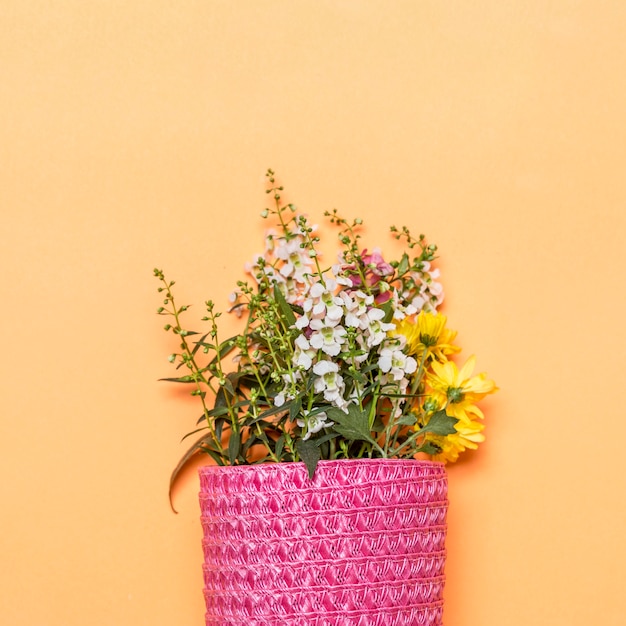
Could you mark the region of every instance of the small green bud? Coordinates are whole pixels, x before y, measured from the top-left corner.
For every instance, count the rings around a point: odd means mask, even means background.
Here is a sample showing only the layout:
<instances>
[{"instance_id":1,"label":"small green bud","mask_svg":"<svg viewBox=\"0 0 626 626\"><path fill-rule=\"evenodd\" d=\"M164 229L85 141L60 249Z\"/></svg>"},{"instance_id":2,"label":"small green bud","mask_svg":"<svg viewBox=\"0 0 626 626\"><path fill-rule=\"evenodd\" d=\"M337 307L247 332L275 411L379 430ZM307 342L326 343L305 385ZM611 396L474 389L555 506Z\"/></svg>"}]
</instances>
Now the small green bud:
<instances>
[{"instance_id":1,"label":"small green bud","mask_svg":"<svg viewBox=\"0 0 626 626\"><path fill-rule=\"evenodd\" d=\"M264 209L260 214L263 219L267 218L269 214L269 210L268 209Z\"/></svg>"},{"instance_id":2,"label":"small green bud","mask_svg":"<svg viewBox=\"0 0 626 626\"><path fill-rule=\"evenodd\" d=\"M166 324L164 327L165 332L166 331L169 331L171 329L171 325L170 324Z\"/></svg>"},{"instance_id":3,"label":"small green bud","mask_svg":"<svg viewBox=\"0 0 626 626\"><path fill-rule=\"evenodd\" d=\"M430 413L430 412L434 412L438 410L439 406L438 402L431 398L427 398L424 403L423 407L425 412Z\"/></svg>"},{"instance_id":4,"label":"small green bud","mask_svg":"<svg viewBox=\"0 0 626 626\"><path fill-rule=\"evenodd\" d=\"M168 357L168 361L171 363L173 363L175 361L176 357L176 355L174 354L170 354Z\"/></svg>"}]
</instances>

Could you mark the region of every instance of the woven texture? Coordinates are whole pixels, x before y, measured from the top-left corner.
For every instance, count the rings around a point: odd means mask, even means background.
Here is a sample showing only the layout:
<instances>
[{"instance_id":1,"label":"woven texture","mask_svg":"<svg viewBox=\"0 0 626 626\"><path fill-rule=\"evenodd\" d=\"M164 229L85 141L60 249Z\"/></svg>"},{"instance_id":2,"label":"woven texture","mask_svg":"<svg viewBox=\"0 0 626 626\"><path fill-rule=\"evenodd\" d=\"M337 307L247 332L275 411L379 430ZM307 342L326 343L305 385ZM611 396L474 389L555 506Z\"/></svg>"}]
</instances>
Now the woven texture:
<instances>
[{"instance_id":1,"label":"woven texture","mask_svg":"<svg viewBox=\"0 0 626 626\"><path fill-rule=\"evenodd\" d=\"M321 461L311 481L302 463L263 464L254 466L208 467L200 469L200 497L203 531L206 626L442 626L447 498L447 476L443 465L426 461L378 459Z\"/></svg>"}]
</instances>

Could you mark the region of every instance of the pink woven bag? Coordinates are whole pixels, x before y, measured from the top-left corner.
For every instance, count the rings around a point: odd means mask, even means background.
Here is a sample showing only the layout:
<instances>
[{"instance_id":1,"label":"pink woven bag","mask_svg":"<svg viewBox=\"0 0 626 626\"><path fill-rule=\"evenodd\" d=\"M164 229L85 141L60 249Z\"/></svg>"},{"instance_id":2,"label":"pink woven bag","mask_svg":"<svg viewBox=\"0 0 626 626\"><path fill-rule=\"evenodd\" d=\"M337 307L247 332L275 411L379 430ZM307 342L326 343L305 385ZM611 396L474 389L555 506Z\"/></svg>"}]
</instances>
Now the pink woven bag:
<instances>
[{"instance_id":1,"label":"pink woven bag","mask_svg":"<svg viewBox=\"0 0 626 626\"><path fill-rule=\"evenodd\" d=\"M447 500L447 476L443 464L424 461L388 459L321 460L311 481L303 463L258 464L253 466L205 467L200 470L206 612L206 626L442 626Z\"/></svg>"}]
</instances>

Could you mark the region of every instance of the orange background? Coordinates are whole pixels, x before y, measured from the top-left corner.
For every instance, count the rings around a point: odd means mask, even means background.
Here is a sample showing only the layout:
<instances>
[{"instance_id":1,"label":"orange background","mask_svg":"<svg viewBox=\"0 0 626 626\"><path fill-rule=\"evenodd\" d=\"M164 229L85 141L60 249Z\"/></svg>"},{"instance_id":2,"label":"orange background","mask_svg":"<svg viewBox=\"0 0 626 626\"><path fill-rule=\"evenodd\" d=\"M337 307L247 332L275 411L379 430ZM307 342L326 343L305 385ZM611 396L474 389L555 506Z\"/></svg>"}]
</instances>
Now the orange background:
<instances>
[{"instance_id":1,"label":"orange background","mask_svg":"<svg viewBox=\"0 0 626 626\"><path fill-rule=\"evenodd\" d=\"M1 445L0 622L14 626L175 626L203 624L200 533L194 471L187 472L174 497L180 514L171 514L166 497L169 472L184 449L178 440L194 423L198 407L158 377L173 375L166 358L173 346L154 311L159 303L154 265L177 280L181 302L193 303L188 324L201 317L203 300L213 298L222 310L251 253L261 249L265 168L275 168L290 199L315 217L334 207L367 223L366 243L389 248L388 225L405 224L439 244L447 313L463 347L502 389L485 403L488 442L450 470L450 508L445 622L448 626L623 625L626 576L623 359L625 350L624 251L626 188L626 5L619 0L497 1L213 0L3 1L0 11L0 173L2 308L0 329Z\"/></svg>"}]
</instances>

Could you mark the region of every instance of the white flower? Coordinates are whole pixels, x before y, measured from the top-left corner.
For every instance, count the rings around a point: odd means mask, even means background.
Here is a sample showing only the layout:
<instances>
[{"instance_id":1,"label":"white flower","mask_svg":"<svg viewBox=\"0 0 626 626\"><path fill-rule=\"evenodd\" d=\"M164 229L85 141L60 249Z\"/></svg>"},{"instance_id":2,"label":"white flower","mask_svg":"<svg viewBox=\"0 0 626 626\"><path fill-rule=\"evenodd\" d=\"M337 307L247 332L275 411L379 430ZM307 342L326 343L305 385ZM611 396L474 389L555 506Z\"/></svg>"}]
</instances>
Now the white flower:
<instances>
[{"instance_id":1,"label":"white flower","mask_svg":"<svg viewBox=\"0 0 626 626\"><path fill-rule=\"evenodd\" d=\"M305 370L309 370L317 353L317 350L311 347L310 343L304 335L299 335L294 342L295 348L293 358L293 363L297 366L302 368Z\"/></svg>"},{"instance_id":2,"label":"white flower","mask_svg":"<svg viewBox=\"0 0 626 626\"><path fill-rule=\"evenodd\" d=\"M381 322L385 315L385 312L381 309L371 308L366 315L366 319L368 323L366 330L366 341L369 348L379 345L387 338L387 332L395 329L395 324Z\"/></svg>"},{"instance_id":3,"label":"white flower","mask_svg":"<svg viewBox=\"0 0 626 626\"><path fill-rule=\"evenodd\" d=\"M274 401L275 406L278 407L282 406L287 402L295 399L294 388L296 384L302 381L302 376L300 372L296 371L289 373L282 374L283 383L284 385L282 390L275 396Z\"/></svg>"},{"instance_id":4,"label":"white flower","mask_svg":"<svg viewBox=\"0 0 626 626\"><path fill-rule=\"evenodd\" d=\"M345 389L343 378L339 373L339 368L338 364L327 360L317 362L313 367L313 371L318 377L315 381L314 388L317 393L323 392L324 396L326 400L335 404L335 405L343 408L347 404L343 398L343 393Z\"/></svg>"},{"instance_id":5,"label":"white flower","mask_svg":"<svg viewBox=\"0 0 626 626\"><path fill-rule=\"evenodd\" d=\"M430 270L430 263L424 261L422 269L419 273L414 272L411 275L416 285L418 285L418 292L411 301L411 305L419 311L423 310L427 312L435 312L438 306L443 302L444 297L443 286L435 280L441 275L439 269Z\"/></svg>"},{"instance_id":6,"label":"white flower","mask_svg":"<svg viewBox=\"0 0 626 626\"><path fill-rule=\"evenodd\" d=\"M310 312L312 317L317 318L328 317L331 319L339 321L342 317L344 313L343 307L344 303L341 297L334 295L337 285L334 280L328 279L324 285L322 282L317 282L312 285L309 291L309 298L303 303L303 308L306 313Z\"/></svg>"},{"instance_id":7,"label":"white flower","mask_svg":"<svg viewBox=\"0 0 626 626\"><path fill-rule=\"evenodd\" d=\"M353 365L358 369L358 365L369 359L370 351L366 343L366 339L361 333L355 336L355 343L356 353L349 356L344 354L343 357L348 364Z\"/></svg>"},{"instance_id":8,"label":"white flower","mask_svg":"<svg viewBox=\"0 0 626 626\"><path fill-rule=\"evenodd\" d=\"M417 368L417 363L414 358L406 355L397 345L385 347L380 351L380 356L378 364L382 372L386 373L391 373L394 381L399 381L405 378L405 375L414 373Z\"/></svg>"},{"instance_id":9,"label":"white flower","mask_svg":"<svg viewBox=\"0 0 626 626\"><path fill-rule=\"evenodd\" d=\"M332 272L336 279L336 282L340 285L345 286L350 288L354 286L353 282L349 277L347 268L349 267L346 261L345 256L343 252L339 252L337 256L339 263L332 265Z\"/></svg>"},{"instance_id":10,"label":"white flower","mask_svg":"<svg viewBox=\"0 0 626 626\"><path fill-rule=\"evenodd\" d=\"M338 321L330 318L316 319L311 320L309 327L314 331L309 338L310 345L316 349L320 349L329 356L335 356L339 354L341 350L341 346L346 342L346 337L347 331L342 326L338 325Z\"/></svg>"},{"instance_id":11,"label":"white flower","mask_svg":"<svg viewBox=\"0 0 626 626\"><path fill-rule=\"evenodd\" d=\"M329 420L328 421L326 412L321 412L313 414L310 412L304 412L303 419L297 419L296 422L299 427L304 428L306 427L306 433L302 438L303 442L310 438L311 435L317 433L323 428L332 426L335 423Z\"/></svg>"},{"instance_id":12,"label":"white flower","mask_svg":"<svg viewBox=\"0 0 626 626\"><path fill-rule=\"evenodd\" d=\"M412 295L407 289L401 294L395 289L391 289L392 297L392 307L394 320L401 320L417 313L420 309L412 303L407 303L407 299Z\"/></svg>"},{"instance_id":13,"label":"white flower","mask_svg":"<svg viewBox=\"0 0 626 626\"><path fill-rule=\"evenodd\" d=\"M373 295L367 295L358 289L357 291L351 292L341 291L340 295L343 301L346 311L345 318L345 324L349 327L365 329L368 325L369 321L367 315L374 301Z\"/></svg>"},{"instance_id":14,"label":"white flower","mask_svg":"<svg viewBox=\"0 0 626 626\"><path fill-rule=\"evenodd\" d=\"M298 318L295 323L296 328L302 330L306 329L309 325L310 320L309 319L306 313L305 313Z\"/></svg>"},{"instance_id":15,"label":"white flower","mask_svg":"<svg viewBox=\"0 0 626 626\"><path fill-rule=\"evenodd\" d=\"M306 282L305 275L311 271L312 261L306 249L302 247L302 237L295 237L294 239L288 240L281 238L274 251L275 256L284 262L280 270L280 274L284 277L290 277L301 283Z\"/></svg>"}]
</instances>

